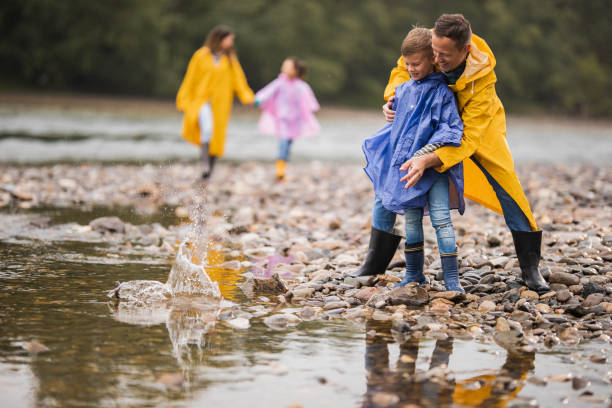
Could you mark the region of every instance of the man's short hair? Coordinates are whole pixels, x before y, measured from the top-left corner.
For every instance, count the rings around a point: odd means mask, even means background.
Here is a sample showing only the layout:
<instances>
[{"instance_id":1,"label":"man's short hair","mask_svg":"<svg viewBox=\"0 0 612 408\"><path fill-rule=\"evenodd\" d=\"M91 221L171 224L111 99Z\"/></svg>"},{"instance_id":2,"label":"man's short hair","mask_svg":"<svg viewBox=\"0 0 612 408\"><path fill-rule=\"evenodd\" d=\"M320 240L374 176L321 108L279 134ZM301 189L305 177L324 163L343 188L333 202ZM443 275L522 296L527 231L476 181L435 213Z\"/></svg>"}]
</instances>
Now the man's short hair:
<instances>
[{"instance_id":1,"label":"man's short hair","mask_svg":"<svg viewBox=\"0 0 612 408\"><path fill-rule=\"evenodd\" d=\"M455 41L456 46L460 49L471 41L471 26L468 20L461 14L442 14L436 21L434 27L434 32L437 37L447 37Z\"/></svg>"},{"instance_id":2,"label":"man's short hair","mask_svg":"<svg viewBox=\"0 0 612 408\"><path fill-rule=\"evenodd\" d=\"M418 52L425 51L429 53L433 56L432 43L432 34L430 30L422 27L414 27L406 36L402 43L401 50L403 56L411 55Z\"/></svg>"}]
</instances>

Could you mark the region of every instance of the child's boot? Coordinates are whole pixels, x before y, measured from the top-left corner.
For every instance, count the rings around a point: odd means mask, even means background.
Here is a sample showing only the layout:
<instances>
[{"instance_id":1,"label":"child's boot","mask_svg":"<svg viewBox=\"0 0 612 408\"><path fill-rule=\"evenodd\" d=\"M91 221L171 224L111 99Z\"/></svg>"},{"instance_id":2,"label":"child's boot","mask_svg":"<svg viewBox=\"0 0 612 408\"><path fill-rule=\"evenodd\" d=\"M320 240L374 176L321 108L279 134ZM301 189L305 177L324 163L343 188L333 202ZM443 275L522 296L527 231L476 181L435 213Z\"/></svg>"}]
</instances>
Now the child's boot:
<instances>
[{"instance_id":1,"label":"child's boot","mask_svg":"<svg viewBox=\"0 0 612 408\"><path fill-rule=\"evenodd\" d=\"M405 286L407 284L413 282L417 282L420 284L426 284L427 281L423 273L424 265L424 241L412 244L406 244L405 247L406 271L405 275L401 282L395 285L395 287Z\"/></svg>"},{"instance_id":2,"label":"child's boot","mask_svg":"<svg viewBox=\"0 0 612 408\"><path fill-rule=\"evenodd\" d=\"M458 261L456 253L452 254L441 254L441 259L443 274L445 285L446 291L457 291L462 293L466 293L459 282Z\"/></svg>"},{"instance_id":3,"label":"child's boot","mask_svg":"<svg viewBox=\"0 0 612 408\"><path fill-rule=\"evenodd\" d=\"M284 180L285 176L286 166L286 161L279 158L276 162L276 180L280 181Z\"/></svg>"}]
</instances>

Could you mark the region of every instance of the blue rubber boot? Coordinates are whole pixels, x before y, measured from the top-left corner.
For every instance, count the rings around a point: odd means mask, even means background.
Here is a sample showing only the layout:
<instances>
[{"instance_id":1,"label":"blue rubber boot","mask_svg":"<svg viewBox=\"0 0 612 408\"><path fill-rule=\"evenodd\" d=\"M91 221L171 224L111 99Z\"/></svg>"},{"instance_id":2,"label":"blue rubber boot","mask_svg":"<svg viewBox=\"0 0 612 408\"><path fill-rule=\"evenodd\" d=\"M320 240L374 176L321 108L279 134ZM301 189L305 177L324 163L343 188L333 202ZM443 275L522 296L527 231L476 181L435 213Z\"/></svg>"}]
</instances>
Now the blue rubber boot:
<instances>
[{"instance_id":1,"label":"blue rubber boot","mask_svg":"<svg viewBox=\"0 0 612 408\"><path fill-rule=\"evenodd\" d=\"M457 254L441 254L441 259L443 274L445 285L446 291L457 291L462 293L466 293L465 292L461 285L459 281L458 265Z\"/></svg>"},{"instance_id":2,"label":"blue rubber boot","mask_svg":"<svg viewBox=\"0 0 612 408\"><path fill-rule=\"evenodd\" d=\"M417 282L424 285L427 281L423 273L424 263L424 245L423 241L418 243L410 244L405 244L406 273L402 281L394 286L395 287L404 286L412 282Z\"/></svg>"}]
</instances>

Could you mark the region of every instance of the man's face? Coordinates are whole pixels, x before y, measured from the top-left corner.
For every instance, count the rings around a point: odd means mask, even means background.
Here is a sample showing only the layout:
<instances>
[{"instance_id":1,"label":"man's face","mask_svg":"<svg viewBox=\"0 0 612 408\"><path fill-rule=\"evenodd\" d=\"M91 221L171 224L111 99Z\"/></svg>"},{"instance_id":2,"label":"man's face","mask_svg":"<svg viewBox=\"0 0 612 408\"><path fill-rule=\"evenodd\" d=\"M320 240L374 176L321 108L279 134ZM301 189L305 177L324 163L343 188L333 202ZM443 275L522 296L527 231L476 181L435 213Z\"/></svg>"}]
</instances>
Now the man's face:
<instances>
[{"instance_id":1,"label":"man's face","mask_svg":"<svg viewBox=\"0 0 612 408\"><path fill-rule=\"evenodd\" d=\"M447 37L437 37L434 32L432 39L432 46L435 60L442 72L450 72L459 66L466 58L470 48L470 44L467 44L459 50L456 45L455 41Z\"/></svg>"}]
</instances>

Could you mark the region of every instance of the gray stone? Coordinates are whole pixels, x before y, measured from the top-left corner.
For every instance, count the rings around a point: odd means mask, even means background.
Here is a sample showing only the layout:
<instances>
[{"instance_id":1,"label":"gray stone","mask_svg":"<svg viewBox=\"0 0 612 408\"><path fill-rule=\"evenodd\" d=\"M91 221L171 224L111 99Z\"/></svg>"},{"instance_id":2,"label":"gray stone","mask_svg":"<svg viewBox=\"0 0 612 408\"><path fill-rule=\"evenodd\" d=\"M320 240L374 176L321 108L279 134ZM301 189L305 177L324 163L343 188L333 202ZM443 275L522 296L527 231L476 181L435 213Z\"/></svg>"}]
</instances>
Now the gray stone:
<instances>
[{"instance_id":1,"label":"gray stone","mask_svg":"<svg viewBox=\"0 0 612 408\"><path fill-rule=\"evenodd\" d=\"M600 285L596 283L592 282L590 282L584 285L583 284L582 296L585 298L594 293L605 293L605 292L604 288Z\"/></svg>"}]
</instances>

